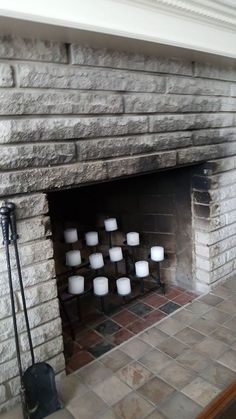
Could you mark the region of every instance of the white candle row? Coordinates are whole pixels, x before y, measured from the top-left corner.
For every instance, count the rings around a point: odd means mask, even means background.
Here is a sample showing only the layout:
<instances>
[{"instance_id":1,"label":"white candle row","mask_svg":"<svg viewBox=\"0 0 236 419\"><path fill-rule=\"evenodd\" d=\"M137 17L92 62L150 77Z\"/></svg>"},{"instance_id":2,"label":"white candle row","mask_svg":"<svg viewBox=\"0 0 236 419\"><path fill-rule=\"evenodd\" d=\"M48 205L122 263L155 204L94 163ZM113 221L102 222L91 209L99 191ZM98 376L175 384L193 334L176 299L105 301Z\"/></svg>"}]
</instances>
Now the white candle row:
<instances>
[{"instance_id":1,"label":"white candle row","mask_svg":"<svg viewBox=\"0 0 236 419\"><path fill-rule=\"evenodd\" d=\"M66 243L74 243L79 240L78 239L78 235L77 230L76 228L67 228L64 232L64 238ZM98 245L98 233L94 231L92 231L85 234L86 245L90 246L94 246ZM108 232L116 231L118 229L117 220L114 218L109 218L104 221L105 229Z\"/></svg>"},{"instance_id":2,"label":"white candle row","mask_svg":"<svg viewBox=\"0 0 236 419\"><path fill-rule=\"evenodd\" d=\"M70 294L75 294L73 295L82 294L84 291L84 277L75 275L74 276L70 276L68 279L68 290ZM105 296L109 291L109 282L107 277L96 277L93 281L94 293L95 295L100 296ZM116 280L117 290L118 294L122 296L129 295L131 292L131 282L129 278L125 277L122 277Z\"/></svg>"}]
</instances>

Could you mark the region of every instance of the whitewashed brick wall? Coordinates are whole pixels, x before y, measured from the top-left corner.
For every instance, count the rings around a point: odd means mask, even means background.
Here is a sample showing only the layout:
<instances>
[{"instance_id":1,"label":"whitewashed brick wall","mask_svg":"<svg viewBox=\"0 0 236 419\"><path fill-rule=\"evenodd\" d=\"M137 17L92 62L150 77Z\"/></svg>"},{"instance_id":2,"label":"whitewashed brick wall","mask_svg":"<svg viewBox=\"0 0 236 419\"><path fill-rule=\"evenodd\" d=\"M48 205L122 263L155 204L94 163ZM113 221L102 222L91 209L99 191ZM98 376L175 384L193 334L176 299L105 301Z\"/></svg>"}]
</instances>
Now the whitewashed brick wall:
<instances>
[{"instance_id":1,"label":"whitewashed brick wall","mask_svg":"<svg viewBox=\"0 0 236 419\"><path fill-rule=\"evenodd\" d=\"M48 41L14 38L10 36L0 36L0 197L2 201L7 197L17 203L20 250L32 331L37 358L48 360L58 373L64 369L64 363L58 302L56 296L55 274L46 195L47 190L112 179L124 176L218 159L223 163L210 163L216 171L203 174L209 181L209 202L211 221L205 217L204 227L196 217L196 281L205 285L228 276L235 272L234 249L236 240L235 215L234 211L236 196L232 180L235 175L234 157L236 152L236 70L222 65L215 66L174 59L128 53ZM4 251L0 247L0 411L17 402L18 379L8 292ZM21 345L27 361L28 351L15 270L13 275L18 312Z\"/></svg>"}]
</instances>

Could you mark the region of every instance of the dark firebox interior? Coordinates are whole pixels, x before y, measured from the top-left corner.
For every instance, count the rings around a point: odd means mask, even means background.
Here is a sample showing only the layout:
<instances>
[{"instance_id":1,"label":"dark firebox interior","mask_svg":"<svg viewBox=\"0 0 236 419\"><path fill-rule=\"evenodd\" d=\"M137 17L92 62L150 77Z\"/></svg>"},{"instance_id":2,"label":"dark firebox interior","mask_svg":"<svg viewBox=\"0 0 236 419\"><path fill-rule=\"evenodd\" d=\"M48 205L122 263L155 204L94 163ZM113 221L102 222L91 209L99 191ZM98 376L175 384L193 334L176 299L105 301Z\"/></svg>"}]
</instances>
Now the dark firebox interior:
<instances>
[{"instance_id":1,"label":"dark firebox interior","mask_svg":"<svg viewBox=\"0 0 236 419\"><path fill-rule=\"evenodd\" d=\"M112 244L122 246L125 255L130 251L124 243L126 233L130 231L136 231L140 233L140 246L135 249L134 256L136 260L148 260L151 245L159 245L165 247L165 260L160 264L162 280L166 283L175 283L179 284L191 281L192 269L191 177L192 168L180 168L180 169L124 179L106 183L95 184L48 194L55 262L59 294L63 296L63 292L67 289L68 276L75 273L68 270L65 264L65 252L72 248L81 250L84 265L76 270L77 274L85 275L85 290L90 292L79 298L80 319L78 316L78 301L74 299L62 302L66 308L72 324L79 321L86 325L94 318L94 313L102 310L100 299L94 296L92 290L92 279L96 275L87 264L89 254L94 250L85 246L84 238L85 231L99 231L99 242L98 251L102 252L105 258L105 267L100 274L107 276L110 282L110 293L105 302L106 310L111 311L123 304L127 304L131 298L137 297L140 292L139 281L132 281L132 295L125 299L118 296L116 290L114 265L109 261L108 252L108 236L104 229L104 219L108 217L116 217L118 224L118 231L112 234ZM65 244L63 238L63 230L68 227L76 227L79 235L79 241L72 245ZM118 264L119 276L127 275L127 265L123 261ZM147 278L145 287L147 291L157 284L153 278ZM63 324L66 328L68 318L62 309ZM150 262L150 271L156 273L156 264Z\"/></svg>"}]
</instances>

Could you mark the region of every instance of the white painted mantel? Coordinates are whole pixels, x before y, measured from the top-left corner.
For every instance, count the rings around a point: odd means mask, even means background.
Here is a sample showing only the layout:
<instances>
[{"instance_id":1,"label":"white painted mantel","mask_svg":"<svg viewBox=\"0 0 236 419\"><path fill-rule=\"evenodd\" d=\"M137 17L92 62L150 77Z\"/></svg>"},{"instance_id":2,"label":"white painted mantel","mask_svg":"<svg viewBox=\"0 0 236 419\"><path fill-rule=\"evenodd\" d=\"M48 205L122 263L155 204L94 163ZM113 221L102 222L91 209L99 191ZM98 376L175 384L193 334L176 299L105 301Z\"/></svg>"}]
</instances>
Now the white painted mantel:
<instances>
[{"instance_id":1,"label":"white painted mantel","mask_svg":"<svg viewBox=\"0 0 236 419\"><path fill-rule=\"evenodd\" d=\"M37 2L30 0L0 0L0 22L2 30L5 33L4 20L8 22L8 18L13 18L23 22L27 21L33 31L32 23L51 25L61 29L64 34L71 35L74 30L110 35L151 42L205 52L231 58L236 58L236 0L69 0L65 1L51 0L41 0Z\"/></svg>"}]
</instances>

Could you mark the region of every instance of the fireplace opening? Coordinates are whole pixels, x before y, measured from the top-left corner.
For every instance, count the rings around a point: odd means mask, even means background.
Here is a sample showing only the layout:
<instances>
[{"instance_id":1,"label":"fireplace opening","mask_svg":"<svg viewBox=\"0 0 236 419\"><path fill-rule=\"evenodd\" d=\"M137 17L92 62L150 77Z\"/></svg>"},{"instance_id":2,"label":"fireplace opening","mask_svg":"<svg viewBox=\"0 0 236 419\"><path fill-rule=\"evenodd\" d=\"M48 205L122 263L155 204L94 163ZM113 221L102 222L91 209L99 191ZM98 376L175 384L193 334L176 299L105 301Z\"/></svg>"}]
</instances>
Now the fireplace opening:
<instances>
[{"instance_id":1,"label":"fireplace opening","mask_svg":"<svg viewBox=\"0 0 236 419\"><path fill-rule=\"evenodd\" d=\"M54 256L64 335L66 359L70 359L76 343L86 349L92 345L91 354L92 359L100 355L113 347L113 343L107 339L106 330L99 330L99 324L114 317L119 310L127 311L127 307L138 307L132 311L137 320L139 315L145 320L149 314L149 306L145 310L141 302L155 291L166 302L160 282L165 284L166 288L174 285L180 289L194 290L193 271L194 266L193 257L194 250L193 233L192 179L197 166L193 166L104 183L48 193L48 197L54 250ZM68 291L68 277L78 275L84 277L84 289L80 295L71 295ZM94 294L93 281L94 277L108 277L109 294L102 297ZM147 261L150 269L149 276L143 279L143 290L141 284L141 278L137 278L132 263L140 260ZM132 293L124 296L117 293L116 279L120 277L131 278ZM66 265L66 253L72 250L80 250L81 262L79 266L73 268ZM103 254L104 266L98 270L90 269L89 256L94 252ZM165 259L158 264L150 259L150 250L151 246L163 246ZM140 236L140 245L132 248L126 244L126 236L127 232L138 232ZM110 246L122 248L123 259L117 263L110 262L109 251ZM72 244L65 243L64 231L69 228L77 228L78 240ZM97 246L86 246L85 234L91 231L98 232L99 242ZM104 221L109 218L115 218L119 228L110 235L105 231ZM119 327L111 320L106 325L109 334L113 335L119 333ZM100 335L106 338L101 349L96 350ZM133 335L134 331L127 331L126 336L122 336L120 343ZM98 324L98 337L90 331ZM73 350L68 344L68 338L73 339ZM156 312L156 322L161 316L159 311L159 318Z\"/></svg>"}]
</instances>

